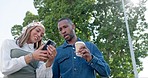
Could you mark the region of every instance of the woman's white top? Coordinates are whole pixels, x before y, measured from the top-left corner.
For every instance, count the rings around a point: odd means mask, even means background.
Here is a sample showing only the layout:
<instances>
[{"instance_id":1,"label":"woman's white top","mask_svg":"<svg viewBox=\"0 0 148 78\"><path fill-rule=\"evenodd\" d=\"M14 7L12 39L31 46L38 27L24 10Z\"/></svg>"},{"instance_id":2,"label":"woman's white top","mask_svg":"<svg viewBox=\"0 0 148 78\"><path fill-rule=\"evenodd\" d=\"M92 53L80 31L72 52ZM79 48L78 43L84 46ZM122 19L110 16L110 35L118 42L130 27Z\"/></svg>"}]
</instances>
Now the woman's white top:
<instances>
[{"instance_id":1,"label":"woman's white top","mask_svg":"<svg viewBox=\"0 0 148 78\"><path fill-rule=\"evenodd\" d=\"M25 56L22 56L18 58L12 58L10 57L10 53L11 49L17 48L30 52L34 52L35 48L34 50L34 44L27 44L27 43L21 48L16 44L16 40L10 40L8 39L4 41L1 46L0 55L0 60L1 64L0 68L2 73L5 75L9 75L20 70L22 68L28 65L26 63L24 57ZM47 68L46 67L45 63L43 62L39 62L38 69L37 67L36 72L37 78L52 78L52 66Z\"/></svg>"}]
</instances>

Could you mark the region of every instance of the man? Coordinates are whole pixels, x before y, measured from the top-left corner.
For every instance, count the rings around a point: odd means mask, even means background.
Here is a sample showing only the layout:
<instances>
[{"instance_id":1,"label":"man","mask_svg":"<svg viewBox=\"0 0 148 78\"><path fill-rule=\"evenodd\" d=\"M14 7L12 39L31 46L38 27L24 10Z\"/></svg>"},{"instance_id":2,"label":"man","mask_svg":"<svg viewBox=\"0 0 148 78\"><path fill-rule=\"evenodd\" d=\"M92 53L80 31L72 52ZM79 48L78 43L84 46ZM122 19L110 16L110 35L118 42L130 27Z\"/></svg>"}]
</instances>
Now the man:
<instances>
[{"instance_id":1,"label":"man","mask_svg":"<svg viewBox=\"0 0 148 78\"><path fill-rule=\"evenodd\" d=\"M102 55L102 54L94 44L90 42L85 42L85 45L83 46L79 49L79 54L80 52L81 56L77 56L75 52L75 43L78 41L82 41L81 39L76 36L75 31L75 26L69 18L63 18L58 21L58 29L62 37L64 37L65 41L62 46L57 47L57 55L54 62L53 67L53 78L96 78L96 72L102 77L109 77L110 73L110 69L108 65L105 61Z\"/></svg>"}]
</instances>

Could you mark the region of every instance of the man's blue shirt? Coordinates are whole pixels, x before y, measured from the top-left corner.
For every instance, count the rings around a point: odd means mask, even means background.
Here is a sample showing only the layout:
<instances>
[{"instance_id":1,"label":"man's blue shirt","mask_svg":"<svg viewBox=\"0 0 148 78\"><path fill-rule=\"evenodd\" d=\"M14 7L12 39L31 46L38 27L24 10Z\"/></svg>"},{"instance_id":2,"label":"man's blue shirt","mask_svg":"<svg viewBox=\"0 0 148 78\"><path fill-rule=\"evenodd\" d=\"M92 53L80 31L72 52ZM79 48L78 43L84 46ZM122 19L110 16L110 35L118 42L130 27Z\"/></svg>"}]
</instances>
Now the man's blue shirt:
<instances>
[{"instance_id":1,"label":"man's blue shirt","mask_svg":"<svg viewBox=\"0 0 148 78\"><path fill-rule=\"evenodd\" d=\"M105 61L102 55L102 54L94 44L90 42L85 42L85 44L90 51L92 55L93 58L92 59L90 62L88 62L83 58L76 56L75 51L75 46L73 45L69 45L65 40L64 44L58 47L57 48L57 55L54 61L53 68L53 78L96 78L96 74L97 72L100 76L104 77L108 77L110 74L110 69L108 65ZM79 40L80 42L80 39Z\"/></svg>"}]
</instances>

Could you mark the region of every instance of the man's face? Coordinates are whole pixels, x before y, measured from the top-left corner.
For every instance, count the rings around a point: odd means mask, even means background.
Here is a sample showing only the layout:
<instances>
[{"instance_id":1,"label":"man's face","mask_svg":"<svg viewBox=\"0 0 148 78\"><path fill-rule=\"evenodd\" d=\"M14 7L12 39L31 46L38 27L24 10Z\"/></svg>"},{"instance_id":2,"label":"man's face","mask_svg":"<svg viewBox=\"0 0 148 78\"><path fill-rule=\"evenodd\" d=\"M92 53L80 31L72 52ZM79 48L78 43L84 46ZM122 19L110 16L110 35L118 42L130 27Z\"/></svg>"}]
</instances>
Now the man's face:
<instances>
[{"instance_id":1,"label":"man's face","mask_svg":"<svg viewBox=\"0 0 148 78\"><path fill-rule=\"evenodd\" d=\"M59 22L58 23L58 29L62 37L65 37L63 38L67 41L71 41L74 36L74 32L73 31L74 29L72 24L70 24L67 20L63 20Z\"/></svg>"}]
</instances>

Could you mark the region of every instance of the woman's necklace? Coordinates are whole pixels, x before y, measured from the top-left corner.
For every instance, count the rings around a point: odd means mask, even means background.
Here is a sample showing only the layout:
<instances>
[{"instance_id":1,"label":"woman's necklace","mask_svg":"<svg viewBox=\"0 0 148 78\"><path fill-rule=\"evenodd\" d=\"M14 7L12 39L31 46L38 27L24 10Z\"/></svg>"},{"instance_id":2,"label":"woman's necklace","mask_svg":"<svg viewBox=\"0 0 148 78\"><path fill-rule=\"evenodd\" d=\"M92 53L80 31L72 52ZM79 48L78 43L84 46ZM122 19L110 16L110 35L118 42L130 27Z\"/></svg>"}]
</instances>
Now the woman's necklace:
<instances>
[{"instance_id":1,"label":"woman's necklace","mask_svg":"<svg viewBox=\"0 0 148 78\"><path fill-rule=\"evenodd\" d=\"M34 46L33 48L34 44L27 44L29 49L32 50L34 50Z\"/></svg>"}]
</instances>

